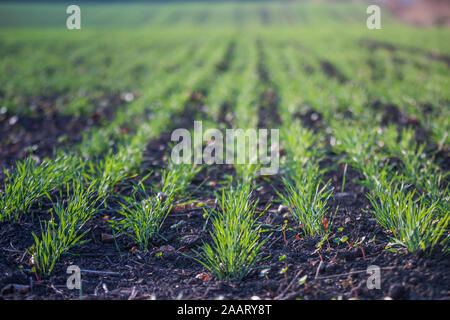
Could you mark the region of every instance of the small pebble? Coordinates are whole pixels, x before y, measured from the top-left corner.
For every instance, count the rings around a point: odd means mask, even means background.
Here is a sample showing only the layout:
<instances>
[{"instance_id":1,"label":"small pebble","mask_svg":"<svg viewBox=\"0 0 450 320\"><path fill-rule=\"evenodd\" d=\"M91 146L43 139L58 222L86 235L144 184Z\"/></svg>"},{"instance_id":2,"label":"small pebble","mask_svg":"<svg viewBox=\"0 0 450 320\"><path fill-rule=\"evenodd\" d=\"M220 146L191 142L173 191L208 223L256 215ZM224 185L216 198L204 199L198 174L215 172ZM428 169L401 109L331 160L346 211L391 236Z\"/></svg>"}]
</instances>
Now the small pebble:
<instances>
[{"instance_id":1,"label":"small pebble","mask_svg":"<svg viewBox=\"0 0 450 320\"><path fill-rule=\"evenodd\" d=\"M10 126L12 126L17 123L18 119L18 117L16 116L14 116L10 118L8 123L9 123Z\"/></svg>"},{"instance_id":2,"label":"small pebble","mask_svg":"<svg viewBox=\"0 0 450 320\"><path fill-rule=\"evenodd\" d=\"M277 211L279 213L284 213L288 211L288 207L285 206L280 204Z\"/></svg>"}]
</instances>

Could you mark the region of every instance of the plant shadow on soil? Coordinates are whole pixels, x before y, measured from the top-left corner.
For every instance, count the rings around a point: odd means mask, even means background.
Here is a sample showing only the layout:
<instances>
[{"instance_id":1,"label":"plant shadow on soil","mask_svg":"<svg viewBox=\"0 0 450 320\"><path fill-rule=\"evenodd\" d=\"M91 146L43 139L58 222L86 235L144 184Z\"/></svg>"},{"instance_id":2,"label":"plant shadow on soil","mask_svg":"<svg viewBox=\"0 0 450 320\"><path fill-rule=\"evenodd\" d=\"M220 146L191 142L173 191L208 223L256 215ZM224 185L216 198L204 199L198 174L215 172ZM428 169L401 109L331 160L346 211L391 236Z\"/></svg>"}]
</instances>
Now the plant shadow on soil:
<instances>
[{"instance_id":1,"label":"plant shadow on soil","mask_svg":"<svg viewBox=\"0 0 450 320\"><path fill-rule=\"evenodd\" d=\"M26 215L19 223L1 223L0 228L0 265L3 271L0 280L0 290L9 284L32 285L27 294L2 292L2 299L80 299L80 291L66 289L67 267L73 264L77 265L83 270L98 271L94 273L82 271L82 299L147 299L153 297L160 299L213 299L221 297L225 299L249 299L256 296L262 299L324 299L341 298L381 299L387 296L397 299L449 299L450 259L441 255L437 249L431 257L425 257L419 253L411 254L386 252L384 249L389 240L389 236L364 209L370 206L360 185L354 183L360 176L349 168L346 174L345 192L336 192L330 206L330 211L338 210L335 216L330 235L319 252L316 247L321 237L299 239L298 228L293 220L277 209L277 204L273 203L259 221L278 230L287 221L288 228L285 234L280 231L270 231L262 236L267 240L262 250L266 258L242 281L221 281L204 276L205 268L188 256L193 256L191 249L196 248L209 239L209 227L205 228L204 211L197 208L170 213L161 230L161 237L153 240L148 252L140 252L130 240L124 237L102 241L102 236L112 234L103 213L99 212L88 224L90 241L62 257L49 278L37 281L28 264L29 255L24 253L33 243L31 232L39 233L39 216ZM216 165L202 170L191 184L192 194L200 201L214 198L213 193L221 187L226 174L233 175L233 169ZM165 134L150 143L144 156L151 168L163 167L163 155L167 153L169 135ZM273 187L280 188L276 180L258 179L256 192L260 200L259 207L263 207L277 196ZM381 267L381 289L368 290L366 283L368 276L366 270L371 264ZM339 190L343 174L343 166L338 166L327 173L326 179L331 179L333 186ZM346 235L352 244L365 237L364 245L355 247L342 243L335 243L332 239ZM118 206L116 200L112 199L111 206ZM331 162L335 163L335 159L325 159Z\"/></svg>"},{"instance_id":2,"label":"plant shadow on soil","mask_svg":"<svg viewBox=\"0 0 450 320\"><path fill-rule=\"evenodd\" d=\"M337 164L340 157L329 151L320 166L329 169L324 177L334 188L334 195L329 204L329 212L336 212L328 239L319 251L317 247L322 237L303 238L294 220L278 208L276 190L283 190L279 176L256 178L253 196L259 200L258 208L270 207L259 219L269 230L261 236L267 240L261 250L265 258L241 281L220 281L205 275L205 269L192 258L194 249L209 241L210 226L205 224L204 210L200 208L182 207L169 214L161 230L161 237L152 239L148 252L140 252L128 238L121 236L114 238L105 216L118 217L119 199L112 197L108 202L108 210L100 210L86 226L90 230L86 237L90 241L65 255L57 262L51 277L38 281L30 269L29 256L26 251L33 243L32 232L40 234L40 221L49 219L48 209L52 207L49 201L42 202L32 209L34 215L25 215L19 223L4 222L0 224L0 266L3 271L0 277L0 299L146 299L154 297L158 299L249 299L256 296L262 299L326 299L341 298L381 299L387 296L396 299L450 299L450 258L441 255L438 247L429 258L420 253L388 252L384 249L389 242L389 234L379 226L371 215L363 211L370 208L364 189L356 181L362 177L349 166L346 172L345 191L341 190L344 168L344 164ZM227 184L227 176L236 176L233 167L226 165L210 165L203 168L192 181L188 191L192 199L205 202L214 199L214 194ZM162 133L159 137L150 141L143 157L141 175L120 185L118 190L122 194L129 194L133 183L150 171L155 172L146 184L159 179L158 171L167 166L167 156L170 152L170 133ZM208 92L200 90L193 93L176 124L182 127L192 126L194 118L199 115ZM63 121L60 133L44 129L39 125L24 126L33 134L41 131L45 139L54 139L61 134L72 135L93 124L84 120L67 131ZM323 129L322 114L310 109L293 116L300 119L305 127L317 132ZM67 267L73 264L79 266L82 270L82 291L67 289ZM366 269L373 264L381 268L381 289L368 290ZM399 114L398 108L381 105L385 122L396 122L400 126L409 125L408 116L388 117L393 113ZM272 113L276 106L276 98L260 111L260 119L270 119L263 113ZM24 294L5 289L10 284L21 284L29 287ZM38 157L48 156L50 148L41 147L35 152ZM346 236L348 240L344 243L333 241ZM13 154L6 162L17 160L18 156ZM352 246L364 237L362 245ZM280 230L287 223L285 234ZM2 128L6 123L6 118L1 120ZM379 109L380 105L375 103L372 108ZM422 128L416 125L419 136Z\"/></svg>"}]
</instances>

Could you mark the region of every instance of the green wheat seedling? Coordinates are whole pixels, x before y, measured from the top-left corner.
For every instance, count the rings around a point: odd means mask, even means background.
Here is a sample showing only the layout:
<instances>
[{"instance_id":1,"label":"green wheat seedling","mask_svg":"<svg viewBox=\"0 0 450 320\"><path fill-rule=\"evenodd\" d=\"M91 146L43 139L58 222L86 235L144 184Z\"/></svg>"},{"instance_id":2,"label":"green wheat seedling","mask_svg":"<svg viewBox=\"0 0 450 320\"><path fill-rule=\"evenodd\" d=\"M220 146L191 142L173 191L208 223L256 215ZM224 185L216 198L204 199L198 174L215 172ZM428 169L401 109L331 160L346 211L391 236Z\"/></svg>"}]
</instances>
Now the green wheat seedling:
<instances>
[{"instance_id":1,"label":"green wheat seedling","mask_svg":"<svg viewBox=\"0 0 450 320\"><path fill-rule=\"evenodd\" d=\"M206 212L211 217L212 223L212 230L210 233L212 240L212 244L204 244L199 251L194 251L198 257L193 258L200 263L218 279L242 279L253 269L255 265L261 258L261 254L260 250L265 241L260 241L261 229L257 222L257 215L256 210L257 202L252 203L250 199L251 193L249 184L241 185L235 189L231 188L222 191L221 195L217 195L218 201L218 209L212 209Z\"/></svg>"},{"instance_id":2,"label":"green wheat seedling","mask_svg":"<svg viewBox=\"0 0 450 320\"><path fill-rule=\"evenodd\" d=\"M337 122L333 122L333 132L336 140L333 146L334 151L345 154L347 159L343 160L364 175L364 180L358 182L369 189L375 189L380 183L380 177L391 176L393 173L390 166L383 162L384 158L384 154L379 151L379 137L378 133L379 129L375 128L371 129L364 129L354 124L348 124L343 126Z\"/></svg>"},{"instance_id":3,"label":"green wheat seedling","mask_svg":"<svg viewBox=\"0 0 450 320\"><path fill-rule=\"evenodd\" d=\"M154 186L155 190L163 193L172 201L176 196L180 196L184 194L189 185L192 180L200 171L202 167L201 166L186 164L176 164L170 163L169 168L162 171L161 183Z\"/></svg>"},{"instance_id":4,"label":"green wheat seedling","mask_svg":"<svg viewBox=\"0 0 450 320\"><path fill-rule=\"evenodd\" d=\"M242 136L236 134L236 139L243 139L244 143L237 143L237 148L234 149L235 153L232 158L236 160L234 166L236 173L240 180L243 184L249 183L256 178L258 173L262 166L258 161L258 146L255 144L250 142L248 138L246 137L244 132L242 132ZM268 143L267 148L270 148L270 143Z\"/></svg>"},{"instance_id":5,"label":"green wheat seedling","mask_svg":"<svg viewBox=\"0 0 450 320\"><path fill-rule=\"evenodd\" d=\"M415 139L415 132L412 128L404 129L399 133L396 127L390 126L383 133L382 138L390 155L396 157L400 160L402 165L401 170L403 176L403 180L413 184L418 190L427 194L431 198L438 198L441 193L440 189L443 176L438 167L431 161L427 159L424 151L425 145L418 145Z\"/></svg>"},{"instance_id":6,"label":"green wheat seedling","mask_svg":"<svg viewBox=\"0 0 450 320\"><path fill-rule=\"evenodd\" d=\"M5 170L7 182L4 187L4 192L1 196L0 201L0 205L2 212L0 216L0 220L18 220L20 215L29 210L33 203L40 197L47 194L50 188L51 181L47 178L46 173L47 164L40 166L31 158L28 158L23 161L19 161L14 171L12 172Z\"/></svg>"},{"instance_id":7,"label":"green wheat seedling","mask_svg":"<svg viewBox=\"0 0 450 320\"><path fill-rule=\"evenodd\" d=\"M118 213L122 214L123 219L110 221L112 228L132 238L139 246L140 250L148 250L148 245L151 238L157 236L164 221L171 210L175 199L179 196L184 194L192 179L201 169L202 167L185 164L174 165L173 163L169 164L170 169L162 171L161 183L152 185L154 190L159 192L158 196L152 197L146 192L145 187L142 182L135 186L132 197L124 197L124 203L121 203L122 210Z\"/></svg>"},{"instance_id":8,"label":"green wheat seedling","mask_svg":"<svg viewBox=\"0 0 450 320\"><path fill-rule=\"evenodd\" d=\"M117 184L128 176L128 172L131 164L127 161L127 157L123 154L115 155L112 153L108 153L105 158L97 162L95 161L89 161L87 170L89 183L95 186L100 197L107 197Z\"/></svg>"},{"instance_id":9,"label":"green wheat seedling","mask_svg":"<svg viewBox=\"0 0 450 320\"><path fill-rule=\"evenodd\" d=\"M37 164L36 161L29 157L22 161L17 162L16 168L13 171L5 170L6 178L6 182L4 186L4 191L0 196L0 206L1 210L0 217L0 221L9 220L17 221L20 217L20 215L26 213L37 200L45 196L50 197L50 193L66 183L72 179L74 172L78 170L81 162L76 158L59 154L54 160L44 159L41 164Z\"/></svg>"},{"instance_id":10,"label":"green wheat seedling","mask_svg":"<svg viewBox=\"0 0 450 320\"><path fill-rule=\"evenodd\" d=\"M431 204L422 197L415 198L414 191L405 193L402 186L398 187L390 185L385 185L379 188L372 194L367 195L373 208L370 212L374 215L379 224L392 233L393 242L394 246L401 246L406 248L410 252L414 252L420 250L431 252L437 243L444 244L448 243L448 226L450 219L450 215L448 211L442 216L438 217L436 213L438 210L436 202Z\"/></svg>"},{"instance_id":11,"label":"green wheat seedling","mask_svg":"<svg viewBox=\"0 0 450 320\"><path fill-rule=\"evenodd\" d=\"M129 147L122 146L116 155L110 151L106 156L106 157L97 162L93 161L88 161L88 179L90 183L95 185L98 193L100 197L107 197L121 181L132 176L131 172L141 160L141 152Z\"/></svg>"},{"instance_id":12,"label":"green wheat seedling","mask_svg":"<svg viewBox=\"0 0 450 320\"><path fill-rule=\"evenodd\" d=\"M252 183L250 182L256 178L257 172L262 168L261 164L252 163L249 163L245 164L235 164L234 166L236 173L237 176L243 184L247 184Z\"/></svg>"},{"instance_id":13,"label":"green wheat seedling","mask_svg":"<svg viewBox=\"0 0 450 320\"><path fill-rule=\"evenodd\" d=\"M333 190L330 186L329 182L324 184L321 181L318 167L311 167L310 169L306 169L305 173L301 177L289 178L284 178L283 182L285 189L284 194L277 192L282 201L283 205L289 208L290 213L300 226L304 236L310 237L327 234L331 227L332 216L329 216L327 204L332 195Z\"/></svg>"},{"instance_id":14,"label":"green wheat seedling","mask_svg":"<svg viewBox=\"0 0 450 320\"><path fill-rule=\"evenodd\" d=\"M136 197L136 193L132 197L124 198L124 202L120 204L122 208L119 212L122 215L123 219L119 220L110 220L111 227L120 233L129 237L139 245L140 250L147 251L148 249L149 242L153 237L157 236L164 221L172 208L172 204L165 198L159 196L151 197L147 195L146 198L140 201ZM145 189L141 190L145 192Z\"/></svg>"},{"instance_id":15,"label":"green wheat seedling","mask_svg":"<svg viewBox=\"0 0 450 320\"><path fill-rule=\"evenodd\" d=\"M288 155L286 158L286 165L294 175L303 170L303 167L312 162L318 163L321 159L320 154L321 147L318 135L315 135L312 131L302 127L300 123L296 121L287 126L282 128L281 134L281 138L284 147L287 151Z\"/></svg>"},{"instance_id":16,"label":"green wheat seedling","mask_svg":"<svg viewBox=\"0 0 450 320\"><path fill-rule=\"evenodd\" d=\"M54 205L53 210L52 219L41 226L41 235L40 239L35 233L32 233L35 243L28 251L32 256L36 270L40 274L47 277L52 271L55 264L63 254L67 253L71 248L81 245L87 241L83 239L88 230L82 231L83 227L91 218L95 212L94 204L96 200L90 188L84 190L82 184L74 182L72 188L71 195L69 191L69 186L67 186L67 202L59 202Z\"/></svg>"},{"instance_id":17,"label":"green wheat seedling","mask_svg":"<svg viewBox=\"0 0 450 320\"><path fill-rule=\"evenodd\" d=\"M82 134L83 138L80 144L76 146L77 150L84 158L89 159L95 158L99 155L106 154L113 148L115 140L114 139L114 134L117 130L117 128L113 128L108 126L100 130L84 131Z\"/></svg>"},{"instance_id":18,"label":"green wheat seedling","mask_svg":"<svg viewBox=\"0 0 450 320\"><path fill-rule=\"evenodd\" d=\"M439 151L450 147L450 114L448 107L444 107L441 116L437 117L430 117L426 120L428 128L431 130L431 139L437 144Z\"/></svg>"},{"instance_id":19,"label":"green wheat seedling","mask_svg":"<svg viewBox=\"0 0 450 320\"><path fill-rule=\"evenodd\" d=\"M149 133L151 129L149 125L145 123L139 127L137 133L126 142L120 146L116 153L110 152L102 159L98 161L92 160L88 161L88 168L85 174L90 183L95 185L98 195L102 198L108 197L117 185L120 182L127 178L131 178L133 176L133 172L142 160L142 155L145 149Z\"/></svg>"},{"instance_id":20,"label":"green wheat seedling","mask_svg":"<svg viewBox=\"0 0 450 320\"><path fill-rule=\"evenodd\" d=\"M348 155L349 161L352 166L361 171L370 171L373 169L369 164L380 159L377 150L378 134L376 129L363 129L351 124L347 124L344 126L340 123L337 122L332 124L333 128L333 132L336 139L333 149L338 152L344 153Z\"/></svg>"}]
</instances>

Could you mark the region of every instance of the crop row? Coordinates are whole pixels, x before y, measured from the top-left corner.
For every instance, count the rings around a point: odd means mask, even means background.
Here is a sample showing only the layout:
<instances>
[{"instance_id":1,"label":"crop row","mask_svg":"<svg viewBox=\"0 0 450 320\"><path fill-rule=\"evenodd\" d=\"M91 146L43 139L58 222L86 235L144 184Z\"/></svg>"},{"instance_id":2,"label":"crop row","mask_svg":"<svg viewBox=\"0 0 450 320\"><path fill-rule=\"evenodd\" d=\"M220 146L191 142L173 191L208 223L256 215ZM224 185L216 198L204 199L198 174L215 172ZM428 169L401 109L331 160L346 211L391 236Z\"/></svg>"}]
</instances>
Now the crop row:
<instances>
[{"instance_id":1,"label":"crop row","mask_svg":"<svg viewBox=\"0 0 450 320\"><path fill-rule=\"evenodd\" d=\"M137 169L148 141L153 137L157 137L162 129L168 126L172 115L181 111L190 95L213 71L223 53L223 47L214 50L214 42L203 47L197 59L204 66L195 73L188 65L175 77L162 85L159 90L153 90L125 111L120 111L116 119L108 126L88 134L75 152L64 154L53 159L44 159L41 164L36 164L31 157L17 164L17 168L7 172L7 178L0 202L2 209L1 220L18 220L22 214L25 214L36 201L45 196L51 199L51 193L66 187L68 204L64 205L63 197L54 206L51 221L44 224L41 237L35 236L35 245L30 249L38 272L47 275L52 269L59 256L74 246L82 243L82 228L95 212L90 209L105 204L109 196L120 182L130 178ZM160 192L168 194L169 200L173 200L176 193L182 191L176 186L185 187L188 177L186 169L174 168L163 175L165 188ZM137 127L134 134L123 137L114 145L115 149L109 151L108 140L119 133L120 125L126 123L129 118L140 119L134 122ZM150 121L139 115L146 111L141 105L155 103L169 90L174 90L169 99L161 100L162 108L154 108L154 115ZM114 227L127 229L126 219L133 219L140 212L137 208L130 211L122 211L125 219ZM74 205L78 201L84 202L79 206ZM159 77L166 71L161 68ZM68 233L63 231L68 229L72 230ZM70 187L71 182L76 184ZM154 80L158 79L157 73ZM209 58L205 60L207 53ZM94 196L88 196L92 192Z\"/></svg>"},{"instance_id":2,"label":"crop row","mask_svg":"<svg viewBox=\"0 0 450 320\"><path fill-rule=\"evenodd\" d=\"M175 203L182 198L192 179L201 168L168 163L159 180L146 187L147 173L142 167L143 154L149 141L176 127L173 119L184 116L191 98L200 92L205 94L206 111L202 115L209 121L226 121L236 128L256 128L260 123L261 112L272 112L280 115L281 147L285 153L280 173L283 189L277 192L279 201L286 207L304 237L325 236L331 231L334 213L328 204L334 193L329 181L325 181L321 163L330 152L338 155L343 162L360 172L371 206L369 211L392 236L392 248L405 247L410 251L423 250L429 252L438 245L447 252L449 215L448 204L448 176L425 144L418 143L411 125L399 130L395 124L384 125L377 111L369 106L377 96L385 102L398 104L403 112L419 117L420 103L430 100L438 111L420 124L432 131L431 139L441 148L449 148L442 117L446 97L442 85L446 83L442 63L431 62L427 71L409 64L400 67L394 64L394 58L401 59L404 52L393 58L391 52L377 52L374 57L359 49L354 35L341 42L329 41L330 49L355 52L356 62L349 62L345 56L330 55L308 37L300 44L292 37L276 41L269 33L238 37L220 32L221 41L196 39L187 46L166 45L175 50L156 63L154 59L163 51L156 50L148 56L152 63L142 62L152 69L138 84L142 89L137 98L125 108L118 109L112 122L84 133L82 142L70 151L59 150L54 158L37 163L30 157L6 172L6 181L0 199L0 220L18 220L46 197L54 203L50 219L43 223L40 236L34 234L35 244L29 250L38 273L48 275L61 255L83 243L87 224L97 212L108 206L113 195L120 199L119 218L109 220L113 230L131 237L142 250L147 250L152 237L157 236L164 221ZM257 218L265 212L258 209L253 190L258 183L259 165L234 165L237 178L229 186L216 194L217 206L206 210L206 216L211 225L210 241L197 250L197 260L219 278L243 278L264 255L263 228ZM138 181L129 196L120 196L115 188L135 177ZM432 78L427 82L431 89L419 92L413 88L424 74ZM280 100L260 110L269 95ZM384 86L379 87L376 72L389 79ZM369 57L375 60L376 69L371 70L366 62ZM317 123L309 130L301 120ZM394 70L394 74L385 75L383 68ZM16 97L16 92L13 87L7 96ZM414 56L413 61L425 63L420 57ZM346 120L344 112L350 110L352 115ZM130 64L122 71L128 75ZM49 91L60 92L55 86ZM88 63L99 65L95 59Z\"/></svg>"}]
</instances>

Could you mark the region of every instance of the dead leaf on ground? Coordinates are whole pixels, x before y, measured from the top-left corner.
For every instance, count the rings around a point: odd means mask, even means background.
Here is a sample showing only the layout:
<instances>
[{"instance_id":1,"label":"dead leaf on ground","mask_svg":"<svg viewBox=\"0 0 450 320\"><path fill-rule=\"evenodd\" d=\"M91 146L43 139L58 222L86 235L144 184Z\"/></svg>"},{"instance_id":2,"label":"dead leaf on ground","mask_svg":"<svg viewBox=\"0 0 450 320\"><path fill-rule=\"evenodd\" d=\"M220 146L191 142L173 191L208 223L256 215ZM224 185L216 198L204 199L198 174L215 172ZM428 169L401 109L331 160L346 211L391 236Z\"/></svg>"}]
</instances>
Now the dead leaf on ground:
<instances>
[{"instance_id":1,"label":"dead leaf on ground","mask_svg":"<svg viewBox=\"0 0 450 320\"><path fill-rule=\"evenodd\" d=\"M101 117L100 113L95 112L95 114L94 112L91 116L91 119L95 121L99 121L101 118Z\"/></svg>"},{"instance_id":2,"label":"dead leaf on ground","mask_svg":"<svg viewBox=\"0 0 450 320\"><path fill-rule=\"evenodd\" d=\"M195 276L197 277L194 278L202 280L204 282L212 278L211 277L208 273L207 273L203 272L201 273Z\"/></svg>"},{"instance_id":3,"label":"dead leaf on ground","mask_svg":"<svg viewBox=\"0 0 450 320\"><path fill-rule=\"evenodd\" d=\"M114 236L109 234L103 233L101 235L101 241L104 242L112 242L114 240Z\"/></svg>"}]
</instances>

